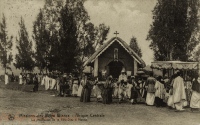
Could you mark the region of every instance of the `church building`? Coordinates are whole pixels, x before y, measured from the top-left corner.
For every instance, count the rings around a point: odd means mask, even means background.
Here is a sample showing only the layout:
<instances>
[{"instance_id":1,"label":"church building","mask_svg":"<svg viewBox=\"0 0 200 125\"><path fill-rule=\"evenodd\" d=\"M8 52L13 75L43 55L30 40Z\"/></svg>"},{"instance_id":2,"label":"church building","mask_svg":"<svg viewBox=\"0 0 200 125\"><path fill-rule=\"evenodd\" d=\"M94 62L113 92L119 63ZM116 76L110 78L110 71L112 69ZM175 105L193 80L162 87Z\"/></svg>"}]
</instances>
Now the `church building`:
<instances>
[{"instance_id":1,"label":"church building","mask_svg":"<svg viewBox=\"0 0 200 125\"><path fill-rule=\"evenodd\" d=\"M136 75L138 68L142 68L145 67L145 62L131 49L127 43L120 38L118 37L114 37L100 47L98 49L85 63L84 65L93 67L93 76L98 76L102 74L103 72L106 73L106 76L111 75L114 77L112 78L118 78L122 70L126 70L125 71L129 77L131 75Z\"/></svg>"}]
</instances>

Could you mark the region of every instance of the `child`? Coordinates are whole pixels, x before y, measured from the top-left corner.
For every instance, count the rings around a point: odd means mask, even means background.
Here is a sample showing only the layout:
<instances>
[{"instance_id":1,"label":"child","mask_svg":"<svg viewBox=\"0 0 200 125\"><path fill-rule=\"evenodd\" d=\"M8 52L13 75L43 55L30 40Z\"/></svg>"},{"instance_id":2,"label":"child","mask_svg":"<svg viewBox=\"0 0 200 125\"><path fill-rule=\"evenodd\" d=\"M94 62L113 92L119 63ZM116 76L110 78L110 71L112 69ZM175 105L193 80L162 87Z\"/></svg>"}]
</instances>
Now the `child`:
<instances>
[{"instance_id":1,"label":"child","mask_svg":"<svg viewBox=\"0 0 200 125\"><path fill-rule=\"evenodd\" d=\"M113 86L114 90L113 95L114 98L117 98L118 97L119 89L119 84L116 79L112 82L114 83Z\"/></svg>"},{"instance_id":2,"label":"child","mask_svg":"<svg viewBox=\"0 0 200 125\"><path fill-rule=\"evenodd\" d=\"M135 81L135 77L132 77L131 80L132 86L131 91L131 95L130 100L131 98L131 103L134 104L135 103L136 105L137 101L138 95L137 87L138 89L137 84Z\"/></svg>"}]
</instances>

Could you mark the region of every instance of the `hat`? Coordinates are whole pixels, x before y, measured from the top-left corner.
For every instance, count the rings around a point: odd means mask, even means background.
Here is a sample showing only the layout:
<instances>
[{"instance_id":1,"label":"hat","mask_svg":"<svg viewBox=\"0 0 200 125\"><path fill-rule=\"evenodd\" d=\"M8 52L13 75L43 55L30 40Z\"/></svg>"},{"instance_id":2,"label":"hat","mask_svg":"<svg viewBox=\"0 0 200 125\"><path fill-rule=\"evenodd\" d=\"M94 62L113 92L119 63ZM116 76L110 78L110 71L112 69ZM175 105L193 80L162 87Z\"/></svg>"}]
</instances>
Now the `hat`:
<instances>
[{"instance_id":1,"label":"hat","mask_svg":"<svg viewBox=\"0 0 200 125\"><path fill-rule=\"evenodd\" d=\"M123 69L122 67L122 69L121 73L125 73L126 72L124 67Z\"/></svg>"}]
</instances>

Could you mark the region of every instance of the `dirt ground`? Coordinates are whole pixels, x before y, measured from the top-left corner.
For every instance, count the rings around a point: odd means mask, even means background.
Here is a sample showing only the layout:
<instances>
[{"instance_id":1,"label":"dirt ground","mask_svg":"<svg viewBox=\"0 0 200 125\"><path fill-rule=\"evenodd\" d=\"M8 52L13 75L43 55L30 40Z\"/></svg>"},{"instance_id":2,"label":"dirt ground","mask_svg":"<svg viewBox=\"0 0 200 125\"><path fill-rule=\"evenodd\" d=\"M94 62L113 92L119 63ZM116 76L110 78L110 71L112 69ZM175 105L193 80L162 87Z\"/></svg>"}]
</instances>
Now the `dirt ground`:
<instances>
[{"instance_id":1,"label":"dirt ground","mask_svg":"<svg viewBox=\"0 0 200 125\"><path fill-rule=\"evenodd\" d=\"M117 100L114 100L113 104L107 105L101 103L96 102L95 98L90 99L93 102L85 103L80 103L79 98L71 97L57 97L47 92L36 92L38 93L30 92L25 92L13 90L4 89L0 88L0 124L5 125L9 124L17 125L26 124L30 125L35 124L46 124L50 125L54 124L77 125L127 125L187 125L200 125L200 112L191 112L188 107L185 112L176 112L172 109L166 107L162 108L157 108L153 106L147 106L144 104L140 104L132 105L128 102L120 104L117 103Z\"/></svg>"}]
</instances>

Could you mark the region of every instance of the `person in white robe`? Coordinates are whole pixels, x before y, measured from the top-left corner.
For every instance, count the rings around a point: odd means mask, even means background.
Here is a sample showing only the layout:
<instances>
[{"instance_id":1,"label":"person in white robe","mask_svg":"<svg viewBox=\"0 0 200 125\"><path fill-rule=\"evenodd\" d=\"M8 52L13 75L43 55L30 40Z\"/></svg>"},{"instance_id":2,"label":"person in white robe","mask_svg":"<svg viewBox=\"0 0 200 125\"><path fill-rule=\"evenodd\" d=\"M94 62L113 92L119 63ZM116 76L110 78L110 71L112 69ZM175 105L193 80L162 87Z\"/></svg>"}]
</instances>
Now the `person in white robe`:
<instances>
[{"instance_id":1,"label":"person in white robe","mask_svg":"<svg viewBox=\"0 0 200 125\"><path fill-rule=\"evenodd\" d=\"M185 90L184 81L182 77L181 78L181 74L180 71L177 71L176 75L178 76L174 79L173 90L173 102L177 111L181 111L185 110L182 108L187 105L184 105L186 101L186 94Z\"/></svg>"},{"instance_id":2,"label":"person in white robe","mask_svg":"<svg viewBox=\"0 0 200 125\"><path fill-rule=\"evenodd\" d=\"M147 89L146 104L147 105L151 106L154 105L155 97L155 88L154 88L156 80L153 76L153 73L151 73L149 77L147 79L147 87L148 85Z\"/></svg>"},{"instance_id":3,"label":"person in white robe","mask_svg":"<svg viewBox=\"0 0 200 125\"><path fill-rule=\"evenodd\" d=\"M19 84L22 85L23 84L23 80L22 73L20 73L19 78Z\"/></svg>"},{"instance_id":4,"label":"person in white robe","mask_svg":"<svg viewBox=\"0 0 200 125\"><path fill-rule=\"evenodd\" d=\"M45 81L46 75L44 74L43 73L42 78L41 85L45 85Z\"/></svg>"},{"instance_id":5,"label":"person in white robe","mask_svg":"<svg viewBox=\"0 0 200 125\"><path fill-rule=\"evenodd\" d=\"M101 98L102 100L102 95L103 83L100 81L98 81L98 77L95 81L95 84L93 88L94 92L94 97L96 97L97 101L98 102Z\"/></svg>"},{"instance_id":6,"label":"person in white robe","mask_svg":"<svg viewBox=\"0 0 200 125\"><path fill-rule=\"evenodd\" d=\"M52 78L52 84L51 89L55 89L56 87L56 79L54 78Z\"/></svg>"},{"instance_id":7,"label":"person in white robe","mask_svg":"<svg viewBox=\"0 0 200 125\"><path fill-rule=\"evenodd\" d=\"M78 93L78 86L79 82L78 78L76 78L73 80L72 91L72 96L73 96L77 97Z\"/></svg>"},{"instance_id":8,"label":"person in white robe","mask_svg":"<svg viewBox=\"0 0 200 125\"><path fill-rule=\"evenodd\" d=\"M83 75L81 80L80 83L78 90L78 92L77 96L80 97L81 97L82 89L83 89L83 85L85 81L85 76Z\"/></svg>"},{"instance_id":9,"label":"person in white robe","mask_svg":"<svg viewBox=\"0 0 200 125\"><path fill-rule=\"evenodd\" d=\"M119 98L119 104L123 99L124 101L124 97L126 97L126 93L127 81L127 74L126 76L125 72L126 74L125 69L122 69L121 74L118 79L119 85L119 96L118 94Z\"/></svg>"},{"instance_id":10,"label":"person in white robe","mask_svg":"<svg viewBox=\"0 0 200 125\"><path fill-rule=\"evenodd\" d=\"M127 87L126 90L126 94L128 95L126 95L129 100L131 97L131 90L133 86L131 79L131 77L128 81Z\"/></svg>"},{"instance_id":11,"label":"person in white robe","mask_svg":"<svg viewBox=\"0 0 200 125\"><path fill-rule=\"evenodd\" d=\"M119 83L117 81L119 80L115 80L113 86L114 90L113 95L114 98L118 98L119 88Z\"/></svg>"},{"instance_id":12,"label":"person in white robe","mask_svg":"<svg viewBox=\"0 0 200 125\"><path fill-rule=\"evenodd\" d=\"M45 90L48 90L49 88L49 78L47 74L45 77Z\"/></svg>"},{"instance_id":13,"label":"person in white robe","mask_svg":"<svg viewBox=\"0 0 200 125\"><path fill-rule=\"evenodd\" d=\"M165 84L161 83L165 81L162 81L162 77L160 76L158 76L158 77L155 84L155 103L156 107L165 106L163 105L164 103L163 102L165 89L164 85Z\"/></svg>"},{"instance_id":14,"label":"person in white robe","mask_svg":"<svg viewBox=\"0 0 200 125\"><path fill-rule=\"evenodd\" d=\"M192 94L190 104L191 110L193 111L197 109L198 111L200 108L200 77L198 77L198 79L197 77L193 83L192 88Z\"/></svg>"},{"instance_id":15,"label":"person in white robe","mask_svg":"<svg viewBox=\"0 0 200 125\"><path fill-rule=\"evenodd\" d=\"M5 85L7 85L9 81L8 73L5 73Z\"/></svg>"}]
</instances>

